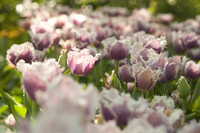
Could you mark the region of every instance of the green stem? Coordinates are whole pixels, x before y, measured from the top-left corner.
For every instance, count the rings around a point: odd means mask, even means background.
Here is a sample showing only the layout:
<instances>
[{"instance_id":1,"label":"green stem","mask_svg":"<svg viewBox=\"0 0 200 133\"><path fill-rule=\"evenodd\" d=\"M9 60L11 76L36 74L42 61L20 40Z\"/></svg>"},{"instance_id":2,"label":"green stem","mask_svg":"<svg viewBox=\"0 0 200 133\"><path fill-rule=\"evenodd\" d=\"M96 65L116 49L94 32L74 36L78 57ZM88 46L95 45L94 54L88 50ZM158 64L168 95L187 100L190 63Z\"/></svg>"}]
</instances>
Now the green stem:
<instances>
[{"instance_id":1,"label":"green stem","mask_svg":"<svg viewBox=\"0 0 200 133\"><path fill-rule=\"evenodd\" d=\"M200 88L200 77L199 77L194 90L191 98L191 102L193 103L198 95L198 91Z\"/></svg>"},{"instance_id":2,"label":"green stem","mask_svg":"<svg viewBox=\"0 0 200 133\"><path fill-rule=\"evenodd\" d=\"M126 82L125 84L125 91L127 94L128 90L128 86Z\"/></svg>"},{"instance_id":3,"label":"green stem","mask_svg":"<svg viewBox=\"0 0 200 133\"><path fill-rule=\"evenodd\" d=\"M79 76L76 76L76 81L79 82Z\"/></svg>"},{"instance_id":4,"label":"green stem","mask_svg":"<svg viewBox=\"0 0 200 133\"><path fill-rule=\"evenodd\" d=\"M149 99L150 95L150 91L146 92L146 98Z\"/></svg>"},{"instance_id":5,"label":"green stem","mask_svg":"<svg viewBox=\"0 0 200 133\"><path fill-rule=\"evenodd\" d=\"M37 103L33 101L32 108L32 112L31 117L32 115L32 120L34 120L36 115L37 107Z\"/></svg>"},{"instance_id":6,"label":"green stem","mask_svg":"<svg viewBox=\"0 0 200 133\"><path fill-rule=\"evenodd\" d=\"M132 97L134 97L137 91L137 89L135 85L134 84L132 95Z\"/></svg>"},{"instance_id":7,"label":"green stem","mask_svg":"<svg viewBox=\"0 0 200 133\"><path fill-rule=\"evenodd\" d=\"M182 109L185 110L185 114L187 111L187 99L183 98L182 99Z\"/></svg>"},{"instance_id":8,"label":"green stem","mask_svg":"<svg viewBox=\"0 0 200 133\"><path fill-rule=\"evenodd\" d=\"M117 76L118 78L118 71L119 61L117 60L115 60L115 73Z\"/></svg>"},{"instance_id":9,"label":"green stem","mask_svg":"<svg viewBox=\"0 0 200 133\"><path fill-rule=\"evenodd\" d=\"M21 79L21 75L16 69L15 67L14 70L14 71L19 78Z\"/></svg>"}]
</instances>

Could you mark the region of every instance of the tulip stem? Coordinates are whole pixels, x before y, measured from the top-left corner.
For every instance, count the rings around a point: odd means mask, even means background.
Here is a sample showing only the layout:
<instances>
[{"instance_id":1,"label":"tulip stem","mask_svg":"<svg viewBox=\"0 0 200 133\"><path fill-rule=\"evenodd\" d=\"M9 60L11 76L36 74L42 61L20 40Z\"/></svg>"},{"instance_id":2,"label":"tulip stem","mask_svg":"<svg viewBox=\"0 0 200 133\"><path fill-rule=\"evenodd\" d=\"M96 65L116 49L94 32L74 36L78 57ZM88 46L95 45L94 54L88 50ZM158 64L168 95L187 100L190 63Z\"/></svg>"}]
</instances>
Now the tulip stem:
<instances>
[{"instance_id":1,"label":"tulip stem","mask_svg":"<svg viewBox=\"0 0 200 133\"><path fill-rule=\"evenodd\" d=\"M187 112L187 99L183 98L182 99L182 109L186 111L184 112Z\"/></svg>"},{"instance_id":2,"label":"tulip stem","mask_svg":"<svg viewBox=\"0 0 200 133\"><path fill-rule=\"evenodd\" d=\"M150 95L150 91L146 92L146 98L149 99Z\"/></svg>"},{"instance_id":3,"label":"tulip stem","mask_svg":"<svg viewBox=\"0 0 200 133\"><path fill-rule=\"evenodd\" d=\"M36 115L37 107L37 103L33 101L32 108L32 120L34 120Z\"/></svg>"},{"instance_id":4,"label":"tulip stem","mask_svg":"<svg viewBox=\"0 0 200 133\"><path fill-rule=\"evenodd\" d=\"M79 82L79 76L76 76L76 81Z\"/></svg>"},{"instance_id":5,"label":"tulip stem","mask_svg":"<svg viewBox=\"0 0 200 133\"><path fill-rule=\"evenodd\" d=\"M200 77L199 77L194 90L191 98L191 100L192 104L195 100L198 94L198 90L200 89Z\"/></svg>"},{"instance_id":6,"label":"tulip stem","mask_svg":"<svg viewBox=\"0 0 200 133\"><path fill-rule=\"evenodd\" d=\"M115 73L118 78L118 69L119 61L117 60L115 60Z\"/></svg>"},{"instance_id":7,"label":"tulip stem","mask_svg":"<svg viewBox=\"0 0 200 133\"><path fill-rule=\"evenodd\" d=\"M19 78L21 79L21 75L16 69L15 67L14 70L14 71Z\"/></svg>"},{"instance_id":8,"label":"tulip stem","mask_svg":"<svg viewBox=\"0 0 200 133\"><path fill-rule=\"evenodd\" d=\"M134 97L137 91L137 89L135 85L134 84L132 95L132 97Z\"/></svg>"}]
</instances>

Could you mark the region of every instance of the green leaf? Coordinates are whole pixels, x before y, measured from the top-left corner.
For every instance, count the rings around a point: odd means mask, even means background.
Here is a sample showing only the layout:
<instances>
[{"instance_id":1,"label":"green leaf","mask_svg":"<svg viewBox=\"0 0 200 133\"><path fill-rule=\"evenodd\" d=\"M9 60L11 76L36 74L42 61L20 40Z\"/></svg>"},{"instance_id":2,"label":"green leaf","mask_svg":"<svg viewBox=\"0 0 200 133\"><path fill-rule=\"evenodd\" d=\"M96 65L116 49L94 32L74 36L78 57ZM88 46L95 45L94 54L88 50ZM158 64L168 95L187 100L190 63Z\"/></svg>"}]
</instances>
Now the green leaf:
<instances>
[{"instance_id":1,"label":"green leaf","mask_svg":"<svg viewBox=\"0 0 200 133\"><path fill-rule=\"evenodd\" d=\"M8 108L8 105L2 105L4 106L0 107L0 115L5 112Z\"/></svg>"},{"instance_id":2,"label":"green leaf","mask_svg":"<svg viewBox=\"0 0 200 133\"><path fill-rule=\"evenodd\" d=\"M8 104L11 114L12 113L16 120L17 122L20 118L21 120L21 118L16 111L14 107L14 105L16 105L21 106L21 105L17 103L14 99L15 98L11 98L13 97L8 94L9 93L4 92L1 88L0 91L0 92L2 95L3 100Z\"/></svg>"},{"instance_id":3,"label":"green leaf","mask_svg":"<svg viewBox=\"0 0 200 133\"><path fill-rule=\"evenodd\" d=\"M192 111L194 112L198 110L200 110L200 95L195 101L193 105L193 107Z\"/></svg>"},{"instance_id":4,"label":"green leaf","mask_svg":"<svg viewBox=\"0 0 200 133\"><path fill-rule=\"evenodd\" d=\"M14 105L14 107L17 113L24 118L25 118L27 110L24 106L20 106Z\"/></svg>"}]
</instances>

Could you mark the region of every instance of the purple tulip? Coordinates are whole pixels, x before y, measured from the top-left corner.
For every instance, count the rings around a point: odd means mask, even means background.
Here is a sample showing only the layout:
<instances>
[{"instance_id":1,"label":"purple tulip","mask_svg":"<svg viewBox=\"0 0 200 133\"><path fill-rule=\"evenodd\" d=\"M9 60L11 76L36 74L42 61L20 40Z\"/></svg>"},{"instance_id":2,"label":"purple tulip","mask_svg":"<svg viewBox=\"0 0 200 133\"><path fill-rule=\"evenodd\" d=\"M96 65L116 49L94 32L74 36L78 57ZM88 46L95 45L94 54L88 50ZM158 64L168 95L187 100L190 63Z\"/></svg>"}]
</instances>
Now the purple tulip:
<instances>
[{"instance_id":1,"label":"purple tulip","mask_svg":"<svg viewBox=\"0 0 200 133\"><path fill-rule=\"evenodd\" d=\"M183 41L184 45L188 48L193 48L198 46L198 41L200 40L200 36L198 35L194 32L185 32L183 36Z\"/></svg>"},{"instance_id":2,"label":"purple tulip","mask_svg":"<svg viewBox=\"0 0 200 133\"><path fill-rule=\"evenodd\" d=\"M39 22L35 24L32 24L30 28L30 29L33 34L46 33L52 33L54 29L54 27L47 22L45 21L41 21L43 22Z\"/></svg>"},{"instance_id":3,"label":"purple tulip","mask_svg":"<svg viewBox=\"0 0 200 133\"><path fill-rule=\"evenodd\" d=\"M173 32L172 35L172 41L174 49L177 53L184 53L186 50L186 48L183 41L183 34L180 30L179 32Z\"/></svg>"},{"instance_id":4,"label":"purple tulip","mask_svg":"<svg viewBox=\"0 0 200 133\"><path fill-rule=\"evenodd\" d=\"M89 50L85 49L81 50L79 49L73 48L73 51L68 52L68 56L67 63L72 73L76 75L83 76L87 76L91 71L95 63L98 59L97 54L95 57L91 55Z\"/></svg>"},{"instance_id":5,"label":"purple tulip","mask_svg":"<svg viewBox=\"0 0 200 133\"><path fill-rule=\"evenodd\" d=\"M31 42L32 42L35 49L38 50L42 51L49 48L53 43L53 41L51 35L52 34L46 33L41 33L35 34L31 32L29 32L29 33L31 37Z\"/></svg>"},{"instance_id":6,"label":"purple tulip","mask_svg":"<svg viewBox=\"0 0 200 133\"><path fill-rule=\"evenodd\" d=\"M197 61L200 60L200 48L193 48L195 49L190 49L188 50L188 54L192 59Z\"/></svg>"},{"instance_id":7,"label":"purple tulip","mask_svg":"<svg viewBox=\"0 0 200 133\"><path fill-rule=\"evenodd\" d=\"M14 66L16 65L18 61L22 59L23 60L27 63L31 63L34 58L34 49L31 43L27 42L25 43L24 43L20 45L16 45L16 44L11 47L7 52L7 56L6 58L10 64Z\"/></svg>"},{"instance_id":8,"label":"purple tulip","mask_svg":"<svg viewBox=\"0 0 200 133\"><path fill-rule=\"evenodd\" d=\"M162 23L170 23L173 19L173 15L169 13L165 14L158 14L157 17L158 21Z\"/></svg>"},{"instance_id":9,"label":"purple tulip","mask_svg":"<svg viewBox=\"0 0 200 133\"><path fill-rule=\"evenodd\" d=\"M127 40L117 40L116 38L112 37L113 38L109 38L105 40L102 42L104 46L104 50L106 55L107 55L111 58L117 60L121 60L127 57L129 53L130 42Z\"/></svg>"},{"instance_id":10,"label":"purple tulip","mask_svg":"<svg viewBox=\"0 0 200 133\"><path fill-rule=\"evenodd\" d=\"M119 68L119 75L118 73L120 80L121 80L125 82L130 82L134 81L134 79L132 75L132 67L128 65L123 65L123 66Z\"/></svg>"},{"instance_id":11,"label":"purple tulip","mask_svg":"<svg viewBox=\"0 0 200 133\"><path fill-rule=\"evenodd\" d=\"M17 64L17 68L21 73L22 71L22 78L23 86L26 91L31 98L36 101L36 93L40 91L46 91L47 85L53 81L61 75L61 70L59 65L54 59L50 59L43 62L34 62L30 65L25 63L26 62L21 61Z\"/></svg>"},{"instance_id":12,"label":"purple tulip","mask_svg":"<svg viewBox=\"0 0 200 133\"><path fill-rule=\"evenodd\" d=\"M101 103L101 109L103 117L106 121L115 120L117 125L120 127L126 126L130 119L140 117L138 116L143 115L146 110L148 105L144 99L140 99L137 101L133 100L130 96L129 94L123 94L119 95L117 91L117 90L113 89L107 90L105 90L101 92L100 105Z\"/></svg>"},{"instance_id":13,"label":"purple tulip","mask_svg":"<svg viewBox=\"0 0 200 133\"><path fill-rule=\"evenodd\" d=\"M182 66L181 57L179 56L174 56L170 58L169 58L167 66L166 65L165 75L167 79L168 80L172 80L176 78L181 71Z\"/></svg>"},{"instance_id":14,"label":"purple tulip","mask_svg":"<svg viewBox=\"0 0 200 133\"><path fill-rule=\"evenodd\" d=\"M143 46L144 45L140 43L136 43L133 47L132 51L131 52L131 61L133 72L134 73L132 73L136 83L136 87L142 90L147 91L152 90L155 85L160 78L161 78L164 73L166 66L166 58L164 54L162 53L158 54L157 52L152 49L148 49Z\"/></svg>"},{"instance_id":15,"label":"purple tulip","mask_svg":"<svg viewBox=\"0 0 200 133\"><path fill-rule=\"evenodd\" d=\"M188 61L185 66L185 71L184 72L186 77L194 79L199 77L200 75L200 64L197 64L193 61Z\"/></svg>"},{"instance_id":16,"label":"purple tulip","mask_svg":"<svg viewBox=\"0 0 200 133\"><path fill-rule=\"evenodd\" d=\"M86 22L87 18L88 17L82 14L75 13L71 13L69 17L70 21L74 23L73 24L77 26L81 25Z\"/></svg>"}]
</instances>

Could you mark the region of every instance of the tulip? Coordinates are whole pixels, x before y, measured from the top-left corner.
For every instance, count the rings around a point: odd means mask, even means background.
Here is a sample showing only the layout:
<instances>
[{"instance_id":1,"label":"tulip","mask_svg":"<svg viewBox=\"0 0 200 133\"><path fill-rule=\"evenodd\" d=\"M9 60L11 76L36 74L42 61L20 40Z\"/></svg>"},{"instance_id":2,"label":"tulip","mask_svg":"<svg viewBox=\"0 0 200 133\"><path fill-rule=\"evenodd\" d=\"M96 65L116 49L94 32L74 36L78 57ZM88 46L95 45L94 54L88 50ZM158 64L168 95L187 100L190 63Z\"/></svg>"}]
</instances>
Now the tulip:
<instances>
[{"instance_id":1,"label":"tulip","mask_svg":"<svg viewBox=\"0 0 200 133\"><path fill-rule=\"evenodd\" d=\"M46 91L47 85L56 79L61 75L61 70L59 65L54 59L50 59L43 62L34 62L30 65L25 63L26 62L21 61L17 64L17 68L21 73L22 71L22 79L23 87L31 98L35 101L37 100L36 98L36 94L40 91Z\"/></svg>"},{"instance_id":2,"label":"tulip","mask_svg":"<svg viewBox=\"0 0 200 133\"><path fill-rule=\"evenodd\" d=\"M188 48L193 48L198 46L198 42L200 39L199 35L198 35L194 32L185 32L183 36L183 41L184 45Z\"/></svg>"},{"instance_id":3,"label":"tulip","mask_svg":"<svg viewBox=\"0 0 200 133\"><path fill-rule=\"evenodd\" d=\"M148 105L147 106L146 100L142 99L140 99L137 101L133 100L130 96L129 94L121 94L120 96L116 89L111 88L110 90L103 90L101 93L100 103L101 105L101 109L103 117L106 121L115 120L117 125L120 127L126 126L131 119L136 118L143 114L145 110L146 110Z\"/></svg>"},{"instance_id":4,"label":"tulip","mask_svg":"<svg viewBox=\"0 0 200 133\"><path fill-rule=\"evenodd\" d=\"M181 70L182 65L181 62L181 57L179 56L174 56L170 58L169 58L167 66L166 65L165 75L167 79L168 80L172 80L176 78L180 72Z\"/></svg>"},{"instance_id":5,"label":"tulip","mask_svg":"<svg viewBox=\"0 0 200 133\"><path fill-rule=\"evenodd\" d=\"M172 41L174 49L177 53L184 53L186 50L186 48L183 41L183 34L180 30L179 32L173 32L172 35Z\"/></svg>"},{"instance_id":6,"label":"tulip","mask_svg":"<svg viewBox=\"0 0 200 133\"><path fill-rule=\"evenodd\" d=\"M20 45L16 45L16 44L11 47L7 52L7 56L6 58L10 64L14 66L16 65L18 61L22 59L23 60L27 63L31 63L34 58L34 49L31 43L27 42L25 43L24 43Z\"/></svg>"},{"instance_id":7,"label":"tulip","mask_svg":"<svg viewBox=\"0 0 200 133\"><path fill-rule=\"evenodd\" d=\"M121 80L125 82L132 82L134 79L132 75L132 70L131 66L125 65L123 65L123 66L119 68L119 75L118 73L120 80Z\"/></svg>"},{"instance_id":8,"label":"tulip","mask_svg":"<svg viewBox=\"0 0 200 133\"><path fill-rule=\"evenodd\" d=\"M98 59L98 55L95 56L95 57L91 55L89 50L85 49L82 50L75 48L74 47L72 52L71 50L68 54L68 56L67 63L69 67L71 72L76 75L83 76L87 76L91 71L95 63Z\"/></svg>"},{"instance_id":9,"label":"tulip","mask_svg":"<svg viewBox=\"0 0 200 133\"><path fill-rule=\"evenodd\" d=\"M53 43L53 41L51 35L48 33L41 33L35 34L31 32L29 32L29 33L31 37L31 42L33 43L33 47L37 50L43 51L44 50L49 48Z\"/></svg>"},{"instance_id":10,"label":"tulip","mask_svg":"<svg viewBox=\"0 0 200 133\"><path fill-rule=\"evenodd\" d=\"M200 48L193 48L195 49L190 49L188 50L188 54L192 59L197 61L200 60Z\"/></svg>"},{"instance_id":11,"label":"tulip","mask_svg":"<svg viewBox=\"0 0 200 133\"><path fill-rule=\"evenodd\" d=\"M164 23L170 23L173 19L173 15L169 13L165 14L158 14L157 17L159 22Z\"/></svg>"},{"instance_id":12,"label":"tulip","mask_svg":"<svg viewBox=\"0 0 200 133\"><path fill-rule=\"evenodd\" d=\"M127 40L117 40L116 38L112 37L113 38L109 38L107 39L102 42L104 46L104 50L106 55L107 55L111 58L116 60L120 60L124 59L128 56L129 52L130 42Z\"/></svg>"},{"instance_id":13,"label":"tulip","mask_svg":"<svg viewBox=\"0 0 200 133\"><path fill-rule=\"evenodd\" d=\"M195 63L194 61L188 61L185 66L185 68L184 72L186 77L194 79L199 77L200 75L200 65Z\"/></svg>"}]
</instances>

